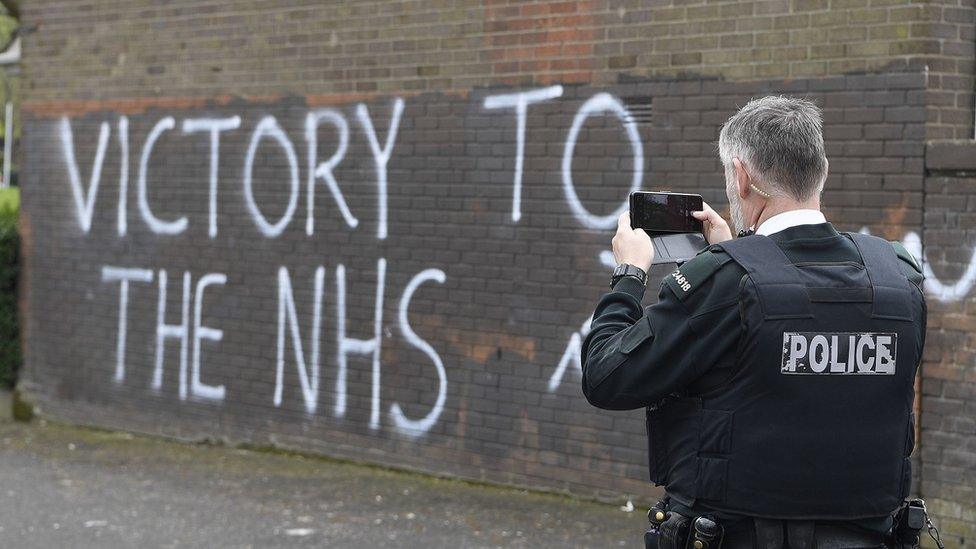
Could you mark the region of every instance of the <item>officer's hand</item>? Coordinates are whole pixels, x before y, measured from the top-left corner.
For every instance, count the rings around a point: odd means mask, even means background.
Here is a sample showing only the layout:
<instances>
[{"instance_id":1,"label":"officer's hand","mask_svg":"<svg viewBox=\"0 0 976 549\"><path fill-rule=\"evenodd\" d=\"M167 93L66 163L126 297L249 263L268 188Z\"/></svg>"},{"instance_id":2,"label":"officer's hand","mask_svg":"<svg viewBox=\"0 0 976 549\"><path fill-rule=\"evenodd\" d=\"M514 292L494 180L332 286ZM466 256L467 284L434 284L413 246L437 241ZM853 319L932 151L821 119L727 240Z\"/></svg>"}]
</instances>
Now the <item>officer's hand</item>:
<instances>
[{"instance_id":1,"label":"officer's hand","mask_svg":"<svg viewBox=\"0 0 976 549\"><path fill-rule=\"evenodd\" d=\"M706 203L703 202L703 210L692 212L693 217L699 220L703 221L703 233L709 245L727 241L733 239L730 227L726 221Z\"/></svg>"},{"instance_id":2,"label":"officer's hand","mask_svg":"<svg viewBox=\"0 0 976 549\"><path fill-rule=\"evenodd\" d=\"M648 272L653 259L654 251L650 238L643 229L632 229L631 227L629 211L625 211L618 218L618 225L616 233L612 240L612 248L617 263L627 263L638 267Z\"/></svg>"}]
</instances>

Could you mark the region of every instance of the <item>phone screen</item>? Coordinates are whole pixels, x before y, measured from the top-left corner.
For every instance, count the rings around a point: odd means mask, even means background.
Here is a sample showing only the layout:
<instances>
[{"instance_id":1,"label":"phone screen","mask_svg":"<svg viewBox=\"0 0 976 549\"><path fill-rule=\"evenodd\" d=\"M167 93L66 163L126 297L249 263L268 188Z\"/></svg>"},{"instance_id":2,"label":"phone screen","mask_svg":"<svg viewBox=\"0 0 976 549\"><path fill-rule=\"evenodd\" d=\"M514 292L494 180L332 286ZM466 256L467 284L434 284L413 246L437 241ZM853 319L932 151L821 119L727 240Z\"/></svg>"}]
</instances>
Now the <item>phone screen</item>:
<instances>
[{"instance_id":1,"label":"phone screen","mask_svg":"<svg viewBox=\"0 0 976 549\"><path fill-rule=\"evenodd\" d=\"M703 228L702 222L692 217L691 212L703 210L703 203L701 195L661 192L636 191L630 195L630 211L632 228L641 228L650 233L685 233L702 232Z\"/></svg>"}]
</instances>

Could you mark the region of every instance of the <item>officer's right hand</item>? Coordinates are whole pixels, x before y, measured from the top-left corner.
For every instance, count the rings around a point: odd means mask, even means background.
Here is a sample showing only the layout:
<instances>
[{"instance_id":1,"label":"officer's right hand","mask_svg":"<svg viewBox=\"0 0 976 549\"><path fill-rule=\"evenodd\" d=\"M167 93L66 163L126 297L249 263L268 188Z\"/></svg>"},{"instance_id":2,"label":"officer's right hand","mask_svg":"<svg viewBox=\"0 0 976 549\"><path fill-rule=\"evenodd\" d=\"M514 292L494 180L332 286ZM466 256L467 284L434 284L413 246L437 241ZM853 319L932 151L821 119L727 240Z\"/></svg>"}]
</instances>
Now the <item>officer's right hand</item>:
<instances>
[{"instance_id":1,"label":"officer's right hand","mask_svg":"<svg viewBox=\"0 0 976 549\"><path fill-rule=\"evenodd\" d=\"M618 227L615 235L612 240L612 248L614 256L618 264L625 263L633 265L648 272L653 261L654 249L650 238L643 229L631 229L629 210L621 213L618 217Z\"/></svg>"},{"instance_id":2,"label":"officer's right hand","mask_svg":"<svg viewBox=\"0 0 976 549\"><path fill-rule=\"evenodd\" d=\"M703 221L703 234L709 244L714 244L727 241L733 238L730 227L726 221L706 203L703 202L703 210L692 212L693 217L699 220Z\"/></svg>"}]
</instances>

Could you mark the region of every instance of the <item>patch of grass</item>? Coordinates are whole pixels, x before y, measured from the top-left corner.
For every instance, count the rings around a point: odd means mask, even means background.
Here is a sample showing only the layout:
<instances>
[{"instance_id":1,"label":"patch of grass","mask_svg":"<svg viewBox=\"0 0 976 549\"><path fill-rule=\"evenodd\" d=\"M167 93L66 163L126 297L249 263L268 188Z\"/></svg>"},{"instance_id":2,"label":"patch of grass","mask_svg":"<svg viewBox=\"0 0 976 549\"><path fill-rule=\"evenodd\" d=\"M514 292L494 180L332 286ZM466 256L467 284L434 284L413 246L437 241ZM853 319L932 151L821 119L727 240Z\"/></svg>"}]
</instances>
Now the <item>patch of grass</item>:
<instances>
[{"instance_id":1,"label":"patch of grass","mask_svg":"<svg viewBox=\"0 0 976 549\"><path fill-rule=\"evenodd\" d=\"M20 391L15 390L13 393L12 404L12 413L14 420L21 422L29 422L33 419L35 410L33 405L28 402L23 396Z\"/></svg>"}]
</instances>

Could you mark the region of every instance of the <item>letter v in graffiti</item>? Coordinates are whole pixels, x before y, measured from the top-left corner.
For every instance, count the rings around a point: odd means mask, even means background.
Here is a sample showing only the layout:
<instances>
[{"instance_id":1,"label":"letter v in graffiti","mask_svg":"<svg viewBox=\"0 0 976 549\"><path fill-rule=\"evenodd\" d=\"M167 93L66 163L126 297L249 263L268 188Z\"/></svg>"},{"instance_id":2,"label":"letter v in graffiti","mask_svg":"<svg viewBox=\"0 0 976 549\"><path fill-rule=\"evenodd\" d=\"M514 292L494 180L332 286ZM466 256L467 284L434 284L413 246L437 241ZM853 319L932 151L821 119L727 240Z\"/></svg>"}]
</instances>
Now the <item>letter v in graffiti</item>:
<instances>
[{"instance_id":1,"label":"letter v in graffiti","mask_svg":"<svg viewBox=\"0 0 976 549\"><path fill-rule=\"evenodd\" d=\"M67 165L72 193L80 226L84 233L88 233L91 228L94 207L98 191L104 159L111 131L109 124L105 122L101 122L95 157L92 167L87 193L84 191L75 153L74 140L70 120L66 117L62 117L60 121L60 135L65 161Z\"/></svg>"}]
</instances>

